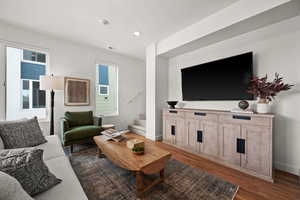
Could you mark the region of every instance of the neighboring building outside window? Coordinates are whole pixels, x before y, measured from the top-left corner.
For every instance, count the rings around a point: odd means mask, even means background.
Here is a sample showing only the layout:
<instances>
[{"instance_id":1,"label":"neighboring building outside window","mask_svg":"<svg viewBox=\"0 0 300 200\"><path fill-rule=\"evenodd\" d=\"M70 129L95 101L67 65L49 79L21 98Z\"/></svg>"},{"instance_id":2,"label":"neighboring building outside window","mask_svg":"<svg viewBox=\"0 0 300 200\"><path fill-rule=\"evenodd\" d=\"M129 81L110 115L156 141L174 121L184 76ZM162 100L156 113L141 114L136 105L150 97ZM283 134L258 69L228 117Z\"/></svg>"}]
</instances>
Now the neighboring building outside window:
<instances>
[{"instance_id":1,"label":"neighboring building outside window","mask_svg":"<svg viewBox=\"0 0 300 200\"><path fill-rule=\"evenodd\" d=\"M40 84L39 81L41 75L46 75L46 55L41 53L31 51L27 50L23 50L23 58L21 62L21 84L23 85L22 96L22 107L23 109L46 108L46 92L38 89Z\"/></svg>"},{"instance_id":2,"label":"neighboring building outside window","mask_svg":"<svg viewBox=\"0 0 300 200\"><path fill-rule=\"evenodd\" d=\"M113 65L104 64L100 64L96 66L96 114L99 115L109 116L114 115L118 115L118 70L117 66Z\"/></svg>"},{"instance_id":3,"label":"neighboring building outside window","mask_svg":"<svg viewBox=\"0 0 300 200\"><path fill-rule=\"evenodd\" d=\"M46 75L47 69L47 57L46 53L24 49L9 47L6 48L7 72L7 101L7 112L6 117L8 120L12 120L26 118L30 118L36 116L40 119L47 119L46 110L47 105L46 102L46 91L40 90L40 84L39 80L41 75Z\"/></svg>"}]
</instances>

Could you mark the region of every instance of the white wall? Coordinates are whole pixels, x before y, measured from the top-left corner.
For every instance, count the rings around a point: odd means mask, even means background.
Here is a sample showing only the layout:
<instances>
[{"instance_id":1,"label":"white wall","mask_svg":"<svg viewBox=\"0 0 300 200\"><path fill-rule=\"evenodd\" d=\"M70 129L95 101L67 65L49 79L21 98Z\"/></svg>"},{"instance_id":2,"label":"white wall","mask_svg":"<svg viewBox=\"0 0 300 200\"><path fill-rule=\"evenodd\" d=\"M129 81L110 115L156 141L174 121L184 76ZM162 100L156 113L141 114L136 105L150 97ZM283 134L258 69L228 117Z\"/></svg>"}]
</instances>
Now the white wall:
<instances>
[{"instance_id":1,"label":"white wall","mask_svg":"<svg viewBox=\"0 0 300 200\"><path fill-rule=\"evenodd\" d=\"M163 108L167 108L168 107L166 102L168 101L168 67L169 63L168 62L169 60L164 58L160 56L157 57L156 77L156 138L157 140L162 139L163 130L162 117L162 112Z\"/></svg>"},{"instance_id":2,"label":"white wall","mask_svg":"<svg viewBox=\"0 0 300 200\"><path fill-rule=\"evenodd\" d=\"M300 111L300 45L300 16L280 23L224 41L170 59L169 64L169 99L175 99L182 100L181 87L181 78L180 69L186 67L211 61L218 59L235 55L250 51L254 51L254 72L260 76L267 74L273 79L274 73L278 72L283 76L285 81L296 85L292 91L285 92L279 95L273 105L273 112L276 114L274 134L275 167L298 175L300 167ZM238 101L201 101L196 102L184 102L184 107L194 108L217 109L228 110L237 106Z\"/></svg>"},{"instance_id":3,"label":"white wall","mask_svg":"<svg viewBox=\"0 0 300 200\"><path fill-rule=\"evenodd\" d=\"M156 138L156 88L156 73L157 67L156 48L156 44L150 44L146 49L146 137L150 139L155 140Z\"/></svg>"},{"instance_id":4,"label":"white wall","mask_svg":"<svg viewBox=\"0 0 300 200\"><path fill-rule=\"evenodd\" d=\"M5 88L3 84L5 80L5 74L4 43L19 44L20 46L33 48L36 46L42 48L36 48L49 52L50 60L50 72L56 75L91 79L91 106L69 107L64 106L63 92L56 92L55 103L55 120L56 134L60 132L59 118L63 117L65 111L95 110L95 93L96 63L101 63L101 61L113 63L119 66L119 116L115 117L108 117L104 119L104 123L114 123L120 128L125 128L140 114L145 114L145 96L144 92L139 98L135 98L132 103L130 100L135 97L137 93L145 90L145 64L143 61L128 57L102 49L88 46L79 43L75 43L63 40L50 36L30 31L23 28L9 25L0 21L0 81L1 85L0 92L0 120L5 119Z\"/></svg>"}]
</instances>

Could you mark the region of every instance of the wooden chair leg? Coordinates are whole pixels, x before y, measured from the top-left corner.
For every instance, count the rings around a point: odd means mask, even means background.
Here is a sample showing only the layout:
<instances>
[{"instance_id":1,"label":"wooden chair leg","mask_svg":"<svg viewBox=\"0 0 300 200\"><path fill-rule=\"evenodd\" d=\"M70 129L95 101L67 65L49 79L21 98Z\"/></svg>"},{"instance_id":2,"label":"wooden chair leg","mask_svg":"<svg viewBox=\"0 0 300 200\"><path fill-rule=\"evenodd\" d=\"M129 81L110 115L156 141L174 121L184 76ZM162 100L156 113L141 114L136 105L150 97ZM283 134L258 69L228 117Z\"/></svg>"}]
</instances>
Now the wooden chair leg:
<instances>
[{"instance_id":1,"label":"wooden chair leg","mask_svg":"<svg viewBox=\"0 0 300 200\"><path fill-rule=\"evenodd\" d=\"M70 148L71 153L73 153L73 143L72 145L71 143Z\"/></svg>"}]
</instances>

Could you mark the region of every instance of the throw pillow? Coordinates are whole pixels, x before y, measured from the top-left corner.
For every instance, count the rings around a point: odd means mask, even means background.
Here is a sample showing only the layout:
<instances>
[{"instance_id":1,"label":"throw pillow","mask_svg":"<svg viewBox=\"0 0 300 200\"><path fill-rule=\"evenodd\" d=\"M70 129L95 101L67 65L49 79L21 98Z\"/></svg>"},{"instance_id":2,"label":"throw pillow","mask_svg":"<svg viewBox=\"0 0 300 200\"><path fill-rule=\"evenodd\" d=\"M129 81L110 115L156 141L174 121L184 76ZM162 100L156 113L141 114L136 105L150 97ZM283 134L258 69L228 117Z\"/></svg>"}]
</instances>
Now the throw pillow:
<instances>
[{"instance_id":1,"label":"throw pillow","mask_svg":"<svg viewBox=\"0 0 300 200\"><path fill-rule=\"evenodd\" d=\"M0 150L4 149L4 144L1 138L1 135L0 137Z\"/></svg>"},{"instance_id":2,"label":"throw pillow","mask_svg":"<svg viewBox=\"0 0 300 200\"><path fill-rule=\"evenodd\" d=\"M0 122L0 135L3 141L5 149L11 149L18 148L31 147L39 145L47 142L47 141L43 135L38 122L37 118L35 116L35 118L28 120L10 121L6 121Z\"/></svg>"},{"instance_id":3,"label":"throw pillow","mask_svg":"<svg viewBox=\"0 0 300 200\"><path fill-rule=\"evenodd\" d=\"M0 151L0 170L12 176L18 180L24 189L28 194L32 196L43 192L60 183L62 181L57 178L50 172L48 168L43 161L43 150L34 148L26 148L22 149L7 149Z\"/></svg>"},{"instance_id":4,"label":"throw pillow","mask_svg":"<svg viewBox=\"0 0 300 200\"><path fill-rule=\"evenodd\" d=\"M0 171L0 199L3 200L34 200L33 198L29 196L16 179L9 175L5 173Z\"/></svg>"}]
</instances>

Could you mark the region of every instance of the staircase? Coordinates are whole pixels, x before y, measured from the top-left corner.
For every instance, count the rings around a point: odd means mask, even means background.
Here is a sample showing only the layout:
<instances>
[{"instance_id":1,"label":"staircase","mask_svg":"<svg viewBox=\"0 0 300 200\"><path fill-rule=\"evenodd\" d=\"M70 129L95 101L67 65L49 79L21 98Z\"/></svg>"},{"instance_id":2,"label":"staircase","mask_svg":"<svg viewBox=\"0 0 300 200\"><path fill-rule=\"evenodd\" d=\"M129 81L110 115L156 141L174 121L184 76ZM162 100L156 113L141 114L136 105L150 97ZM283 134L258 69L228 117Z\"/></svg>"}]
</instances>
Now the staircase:
<instances>
[{"instance_id":1,"label":"staircase","mask_svg":"<svg viewBox=\"0 0 300 200\"><path fill-rule=\"evenodd\" d=\"M135 120L133 125L129 125L128 128L131 132L141 135L145 136L146 134L146 120L140 119L136 120Z\"/></svg>"}]
</instances>

